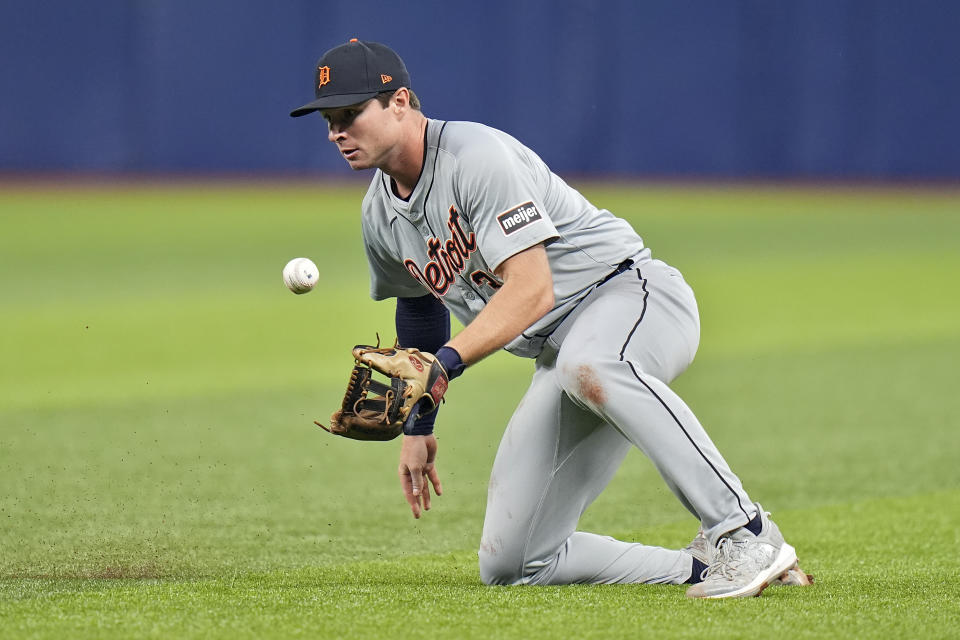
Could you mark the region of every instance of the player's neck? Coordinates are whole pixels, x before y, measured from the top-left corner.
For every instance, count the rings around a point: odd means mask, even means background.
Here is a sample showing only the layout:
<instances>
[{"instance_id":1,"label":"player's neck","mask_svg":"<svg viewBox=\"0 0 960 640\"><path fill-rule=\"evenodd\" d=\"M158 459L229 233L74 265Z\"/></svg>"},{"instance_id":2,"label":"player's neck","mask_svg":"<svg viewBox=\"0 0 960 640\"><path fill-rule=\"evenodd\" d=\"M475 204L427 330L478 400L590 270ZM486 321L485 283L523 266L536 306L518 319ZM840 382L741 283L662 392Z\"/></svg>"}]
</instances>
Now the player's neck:
<instances>
[{"instance_id":1,"label":"player's neck","mask_svg":"<svg viewBox=\"0 0 960 640\"><path fill-rule=\"evenodd\" d=\"M395 148L395 152L382 169L392 180L392 185L397 196L404 199L409 198L418 183L425 161L427 119L421 115L412 124L407 135L403 139Z\"/></svg>"}]
</instances>

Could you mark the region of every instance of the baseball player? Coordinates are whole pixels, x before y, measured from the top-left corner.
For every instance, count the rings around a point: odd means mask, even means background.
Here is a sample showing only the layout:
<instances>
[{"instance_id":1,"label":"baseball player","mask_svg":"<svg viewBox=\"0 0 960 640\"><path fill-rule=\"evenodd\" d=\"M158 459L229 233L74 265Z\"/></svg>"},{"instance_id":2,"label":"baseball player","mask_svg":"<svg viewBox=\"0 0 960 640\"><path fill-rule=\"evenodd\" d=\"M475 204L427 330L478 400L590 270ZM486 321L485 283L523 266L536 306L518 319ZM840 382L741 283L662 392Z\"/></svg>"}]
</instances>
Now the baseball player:
<instances>
[{"instance_id":1,"label":"baseball player","mask_svg":"<svg viewBox=\"0 0 960 640\"><path fill-rule=\"evenodd\" d=\"M479 558L480 577L486 584L691 583L687 596L715 598L758 595L769 583L808 584L792 548L760 505L753 502L685 402L667 386L692 362L699 343L699 316L694 294L678 270L654 257L629 223L593 205L551 171L535 153L504 132L480 124L429 119L422 113L403 60L386 45L354 40L325 52L315 68L315 100L290 113L295 117L319 111L328 124L328 137L352 169L376 169L362 204L362 229L374 300L395 299L399 344L435 354L452 382L468 368L499 348L537 361L533 381L505 429L491 473ZM580 516L609 482L631 447L640 448L652 461L673 493L700 523L700 532L687 549L672 550L576 531ZM402 488L415 518L431 506L431 491L441 494L433 411L405 425L399 465ZM466 327L451 338L449 311Z\"/></svg>"}]
</instances>

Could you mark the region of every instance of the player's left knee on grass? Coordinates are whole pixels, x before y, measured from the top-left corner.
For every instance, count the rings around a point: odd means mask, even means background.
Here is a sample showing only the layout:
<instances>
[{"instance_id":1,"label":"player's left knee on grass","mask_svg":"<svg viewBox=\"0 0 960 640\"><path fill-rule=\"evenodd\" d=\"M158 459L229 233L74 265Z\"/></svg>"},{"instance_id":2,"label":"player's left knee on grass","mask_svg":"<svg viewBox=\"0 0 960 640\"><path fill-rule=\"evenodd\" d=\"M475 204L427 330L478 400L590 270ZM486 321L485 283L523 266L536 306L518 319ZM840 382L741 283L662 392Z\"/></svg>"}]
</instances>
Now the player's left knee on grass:
<instances>
[{"instance_id":1,"label":"player's left knee on grass","mask_svg":"<svg viewBox=\"0 0 960 640\"><path fill-rule=\"evenodd\" d=\"M499 585L512 585L519 584L522 579L522 560L497 548L485 542L481 542L481 547L478 553L480 577L483 583L490 586Z\"/></svg>"}]
</instances>

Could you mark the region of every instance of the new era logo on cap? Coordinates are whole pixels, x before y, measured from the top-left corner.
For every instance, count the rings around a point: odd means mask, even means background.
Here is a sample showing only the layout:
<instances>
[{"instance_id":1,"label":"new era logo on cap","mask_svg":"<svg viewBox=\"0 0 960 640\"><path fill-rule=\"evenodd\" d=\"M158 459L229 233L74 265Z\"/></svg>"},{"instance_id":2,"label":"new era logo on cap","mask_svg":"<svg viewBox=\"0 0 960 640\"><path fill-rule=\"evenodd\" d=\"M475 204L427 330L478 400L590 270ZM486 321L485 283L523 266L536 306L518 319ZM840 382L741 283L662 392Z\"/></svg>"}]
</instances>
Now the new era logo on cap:
<instances>
[{"instance_id":1,"label":"new era logo on cap","mask_svg":"<svg viewBox=\"0 0 960 640\"><path fill-rule=\"evenodd\" d=\"M532 201L521 204L497 216L497 220L504 234L509 235L525 227L542 219L541 214Z\"/></svg>"}]
</instances>

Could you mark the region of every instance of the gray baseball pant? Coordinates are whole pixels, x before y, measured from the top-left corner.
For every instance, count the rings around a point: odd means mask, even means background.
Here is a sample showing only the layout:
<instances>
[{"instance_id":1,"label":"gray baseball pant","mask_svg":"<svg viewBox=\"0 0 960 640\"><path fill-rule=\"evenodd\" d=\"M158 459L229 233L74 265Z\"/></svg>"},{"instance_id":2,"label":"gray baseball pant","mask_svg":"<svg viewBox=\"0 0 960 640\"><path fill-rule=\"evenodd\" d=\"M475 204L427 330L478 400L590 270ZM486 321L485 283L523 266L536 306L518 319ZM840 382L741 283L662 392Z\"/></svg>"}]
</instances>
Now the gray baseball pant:
<instances>
[{"instance_id":1,"label":"gray baseball pant","mask_svg":"<svg viewBox=\"0 0 960 640\"><path fill-rule=\"evenodd\" d=\"M579 517L608 484L632 445L646 453L677 498L700 521L710 542L750 521L757 510L689 407L666 385L691 364L699 343L699 316L694 294L677 270L658 260L647 260L595 288L551 336L540 356L529 388L506 428L492 469L479 556L481 578L486 584L683 583L692 573L692 556L678 551L576 531Z\"/></svg>"}]
</instances>

